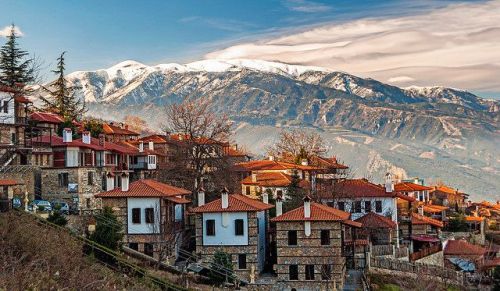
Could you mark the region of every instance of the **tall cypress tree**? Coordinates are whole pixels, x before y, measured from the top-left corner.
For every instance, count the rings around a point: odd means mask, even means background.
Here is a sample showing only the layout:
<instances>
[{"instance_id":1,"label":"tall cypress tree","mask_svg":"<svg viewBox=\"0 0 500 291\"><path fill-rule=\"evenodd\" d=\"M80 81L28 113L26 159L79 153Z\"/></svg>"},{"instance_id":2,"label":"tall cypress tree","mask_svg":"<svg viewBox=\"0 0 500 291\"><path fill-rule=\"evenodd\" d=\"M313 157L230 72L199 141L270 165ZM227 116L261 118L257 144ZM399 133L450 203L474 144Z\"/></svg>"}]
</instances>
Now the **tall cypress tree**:
<instances>
[{"instance_id":1,"label":"tall cypress tree","mask_svg":"<svg viewBox=\"0 0 500 291\"><path fill-rule=\"evenodd\" d=\"M0 48L0 83L7 86L21 90L25 88L25 86L34 82L36 78L35 75L34 59L27 57L29 53L21 49L20 49L17 41L18 37L16 34L14 25L12 25L10 34L7 38L7 42Z\"/></svg>"},{"instance_id":2,"label":"tall cypress tree","mask_svg":"<svg viewBox=\"0 0 500 291\"><path fill-rule=\"evenodd\" d=\"M299 207L304 204L303 203L303 199L306 193L303 188L300 187L300 182L301 180L296 169L294 171L291 177L291 182L286 189L287 189L286 194L287 198L283 205L284 211L285 212L286 212Z\"/></svg>"},{"instance_id":3,"label":"tall cypress tree","mask_svg":"<svg viewBox=\"0 0 500 291\"><path fill-rule=\"evenodd\" d=\"M85 102L76 97L76 93L79 87L69 85L64 75L65 71L65 52L63 52L57 60L57 65L56 69L52 71L58 78L48 87L42 87L44 92L48 94L48 96L39 96L43 103L42 110L55 113L61 116L66 120L74 121L75 120L79 120L86 111L87 111Z\"/></svg>"}]
</instances>

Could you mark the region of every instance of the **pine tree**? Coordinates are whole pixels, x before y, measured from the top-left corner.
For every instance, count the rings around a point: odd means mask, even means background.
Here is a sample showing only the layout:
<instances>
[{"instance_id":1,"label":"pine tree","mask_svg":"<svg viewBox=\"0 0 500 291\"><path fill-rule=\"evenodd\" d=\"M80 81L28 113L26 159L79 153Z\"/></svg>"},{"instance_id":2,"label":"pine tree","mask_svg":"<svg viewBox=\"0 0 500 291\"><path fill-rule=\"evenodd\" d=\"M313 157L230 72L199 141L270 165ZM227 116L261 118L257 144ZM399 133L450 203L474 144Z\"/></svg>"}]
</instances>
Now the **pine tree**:
<instances>
[{"instance_id":1,"label":"pine tree","mask_svg":"<svg viewBox=\"0 0 500 291\"><path fill-rule=\"evenodd\" d=\"M34 59L27 57L29 53L21 49L20 49L17 41L18 37L16 34L14 25L12 25L10 34L7 38L7 42L0 48L0 83L7 86L21 90L25 88L25 86L34 82L36 78L35 73Z\"/></svg>"},{"instance_id":2,"label":"pine tree","mask_svg":"<svg viewBox=\"0 0 500 291\"><path fill-rule=\"evenodd\" d=\"M303 199L306 193L302 187L300 187L300 178L296 170L295 170L292 176L292 180L287 188L286 195L287 198L283 205L284 207L284 211L286 212L293 209L300 207L303 203Z\"/></svg>"},{"instance_id":3,"label":"pine tree","mask_svg":"<svg viewBox=\"0 0 500 291\"><path fill-rule=\"evenodd\" d=\"M110 249L117 250L120 242L123 236L122 232L122 228L120 223L117 218L114 214L111 208L105 207L100 215L96 217L97 222L95 232L91 235L90 239Z\"/></svg>"},{"instance_id":4,"label":"pine tree","mask_svg":"<svg viewBox=\"0 0 500 291\"><path fill-rule=\"evenodd\" d=\"M219 250L214 253L213 261L210 264L210 271L208 275L212 282L219 286L223 285L226 282L230 283L233 282L234 276L233 271L233 267L230 255L222 251Z\"/></svg>"},{"instance_id":5,"label":"pine tree","mask_svg":"<svg viewBox=\"0 0 500 291\"><path fill-rule=\"evenodd\" d=\"M52 71L58 78L48 87L42 87L43 89L49 96L41 96L40 98L43 103L42 110L54 113L60 115L66 120L79 120L87 110L85 102L77 98L76 93L79 87L69 85L64 75L65 69L65 52L63 52L57 60L57 68Z\"/></svg>"}]
</instances>

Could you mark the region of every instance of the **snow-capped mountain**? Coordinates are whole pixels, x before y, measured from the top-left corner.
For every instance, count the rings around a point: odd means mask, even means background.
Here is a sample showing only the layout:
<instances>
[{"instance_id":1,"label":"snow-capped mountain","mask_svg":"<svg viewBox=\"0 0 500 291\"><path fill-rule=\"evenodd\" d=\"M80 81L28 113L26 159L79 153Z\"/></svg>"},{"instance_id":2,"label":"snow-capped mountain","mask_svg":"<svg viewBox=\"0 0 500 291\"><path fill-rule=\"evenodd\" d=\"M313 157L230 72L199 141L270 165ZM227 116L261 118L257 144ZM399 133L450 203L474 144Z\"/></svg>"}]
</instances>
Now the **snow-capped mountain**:
<instances>
[{"instance_id":1,"label":"snow-capped mountain","mask_svg":"<svg viewBox=\"0 0 500 291\"><path fill-rule=\"evenodd\" d=\"M148 120L152 126L159 128L162 123L163 105L187 98L202 98L208 100L215 110L229 114L237 124L237 140L258 153L262 153L263 141L277 134L277 127L309 127L322 133L331 147L331 154L338 154L341 159L359 169L359 175L369 175L375 177L389 168L404 170L408 175L429 178L437 177L472 194L479 193L483 195L494 194L500 188L499 123L499 101L483 99L466 91L442 87L420 87L400 88L380 82L322 68L256 60L205 60L186 64L165 64L149 66L133 61L125 61L107 69L86 72L80 71L68 75L68 80L82 88L80 95L90 106L92 115L118 119L130 114L138 115ZM250 129L255 132L263 132L263 136L248 134Z\"/></svg>"}]
</instances>

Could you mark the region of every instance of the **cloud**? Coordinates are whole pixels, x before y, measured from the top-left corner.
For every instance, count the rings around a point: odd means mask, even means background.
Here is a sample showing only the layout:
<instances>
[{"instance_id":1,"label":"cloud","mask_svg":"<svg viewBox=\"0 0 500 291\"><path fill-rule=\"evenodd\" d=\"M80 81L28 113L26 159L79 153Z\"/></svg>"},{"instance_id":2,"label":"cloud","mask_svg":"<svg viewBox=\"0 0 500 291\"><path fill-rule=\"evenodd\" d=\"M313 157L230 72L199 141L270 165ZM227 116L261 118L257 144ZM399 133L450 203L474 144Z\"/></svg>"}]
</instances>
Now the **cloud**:
<instances>
[{"instance_id":1,"label":"cloud","mask_svg":"<svg viewBox=\"0 0 500 291\"><path fill-rule=\"evenodd\" d=\"M5 28L0 29L0 37L6 37L10 35L11 34L11 30L12 26L10 25L8 26L3 27ZM18 26L14 26L14 31L17 36L23 36L24 34L20 29Z\"/></svg>"},{"instance_id":2,"label":"cloud","mask_svg":"<svg viewBox=\"0 0 500 291\"><path fill-rule=\"evenodd\" d=\"M228 19L210 18L203 17L197 16L188 16L190 17L185 17L178 20L178 22L183 23L192 23L210 27L221 30L233 32L242 32L250 28L255 27L255 25L251 23L242 21Z\"/></svg>"},{"instance_id":3,"label":"cloud","mask_svg":"<svg viewBox=\"0 0 500 291\"><path fill-rule=\"evenodd\" d=\"M242 58L259 59L297 64L321 66L336 70L344 71L364 77L369 77L400 86L417 85L421 86L440 85L479 91L500 92L500 83L497 78L500 74L500 25L497 18L500 13L500 0L474 4L455 4L424 14L386 18L374 18L327 24L301 31L235 45L205 55L205 58L216 58L225 59Z\"/></svg>"},{"instance_id":4,"label":"cloud","mask_svg":"<svg viewBox=\"0 0 500 291\"><path fill-rule=\"evenodd\" d=\"M331 8L330 6L324 4L311 1L303 0L289 0L284 2L284 4L289 10L298 12L309 13L315 13L326 12L332 9Z\"/></svg>"}]
</instances>

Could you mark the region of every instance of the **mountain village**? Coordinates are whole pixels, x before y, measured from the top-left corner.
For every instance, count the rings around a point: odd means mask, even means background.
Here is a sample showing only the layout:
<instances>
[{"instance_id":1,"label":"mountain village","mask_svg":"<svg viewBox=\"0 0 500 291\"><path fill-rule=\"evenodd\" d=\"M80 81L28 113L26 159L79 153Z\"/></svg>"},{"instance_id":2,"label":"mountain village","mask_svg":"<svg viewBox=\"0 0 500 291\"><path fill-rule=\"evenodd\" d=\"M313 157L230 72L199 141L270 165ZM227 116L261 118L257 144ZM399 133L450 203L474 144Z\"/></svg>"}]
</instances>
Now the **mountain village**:
<instances>
[{"instance_id":1,"label":"mountain village","mask_svg":"<svg viewBox=\"0 0 500 291\"><path fill-rule=\"evenodd\" d=\"M41 111L15 87L1 86L0 184L3 188L0 203L2 212L22 212L48 220L56 213L64 218L66 227L81 237L90 238L100 230L111 231L108 224L115 224L120 233L117 250L138 261L160 266L176 274L189 274L180 285L190 286L191 282L205 282L207 288L212 285L259 290L365 290L372 288L369 273L394 274L402 276L431 277L459 288L491 284L494 268L500 266L500 202L471 201L469 194L444 184L428 185L420 178L402 179L388 172L383 185L350 174L348 162L314 148L294 147L294 138L305 137L301 131L290 131L283 147L258 160L228 139L220 140L208 135L216 129L210 130L152 133L144 123L140 126L118 122L77 119L70 120L54 112ZM180 104L171 113L190 115ZM314 141L306 138L306 145Z\"/></svg>"}]
</instances>

